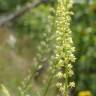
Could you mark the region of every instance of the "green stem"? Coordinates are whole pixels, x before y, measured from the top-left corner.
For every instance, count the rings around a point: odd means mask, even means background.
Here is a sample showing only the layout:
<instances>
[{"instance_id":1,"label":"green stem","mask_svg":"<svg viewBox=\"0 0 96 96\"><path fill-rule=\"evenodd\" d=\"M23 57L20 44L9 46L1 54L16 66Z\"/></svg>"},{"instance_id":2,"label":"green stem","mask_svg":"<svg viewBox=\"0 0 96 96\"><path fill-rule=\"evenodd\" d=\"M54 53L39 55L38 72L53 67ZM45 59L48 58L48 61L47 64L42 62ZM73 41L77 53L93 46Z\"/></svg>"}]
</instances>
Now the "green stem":
<instances>
[{"instance_id":1,"label":"green stem","mask_svg":"<svg viewBox=\"0 0 96 96\"><path fill-rule=\"evenodd\" d=\"M54 76L55 72L54 72L51 76L49 80L46 88L44 92L43 96L46 96L49 89Z\"/></svg>"}]
</instances>

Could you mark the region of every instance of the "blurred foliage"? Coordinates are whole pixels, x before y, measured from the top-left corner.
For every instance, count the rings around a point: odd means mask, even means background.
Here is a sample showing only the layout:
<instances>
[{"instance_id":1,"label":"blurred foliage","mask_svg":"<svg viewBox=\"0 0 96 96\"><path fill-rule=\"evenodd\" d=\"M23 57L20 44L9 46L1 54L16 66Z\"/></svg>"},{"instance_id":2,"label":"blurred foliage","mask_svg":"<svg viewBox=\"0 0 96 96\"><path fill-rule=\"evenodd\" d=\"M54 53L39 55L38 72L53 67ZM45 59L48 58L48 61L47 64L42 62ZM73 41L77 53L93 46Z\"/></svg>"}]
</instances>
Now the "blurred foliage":
<instances>
[{"instance_id":1,"label":"blurred foliage","mask_svg":"<svg viewBox=\"0 0 96 96\"><path fill-rule=\"evenodd\" d=\"M76 49L76 57L77 59L74 65L75 78L74 76L74 78L76 82L75 95L77 96L78 92L85 90L90 90L94 96L96 95L96 25L96 1L94 0L85 0L85 2L83 3L75 3L73 8L74 14L72 18L71 29L72 27L73 34L73 38L75 43ZM29 12L25 14L21 17L17 19L12 22L11 28L14 33L15 33L17 37L17 41L15 50L19 56L23 56L24 57L23 59L24 61L26 57L30 62L25 63L30 63L33 71L34 69L34 62L32 58L34 58L36 55L38 51L38 46L40 45L40 41L44 40L43 35L46 31L47 32L46 26L48 23L47 18L49 14L50 14L54 16L54 14L49 12L50 7L54 7L55 8L56 1L54 0L49 0L48 3L44 4L42 4L36 8L33 9ZM14 79L12 81L12 77L9 78L11 78L11 82L8 78L9 74L7 77L4 77L7 72L6 73L3 69L5 68L8 71L12 69L13 67L13 70L17 70L15 66L9 68L10 66L9 64L13 65L14 61L8 58L10 52L8 52L9 50L6 46L3 50L6 54L6 52L9 54L6 60L5 55L3 59L1 55L0 57L0 83L4 82L6 86L7 84L9 88L9 90L15 91L11 93L16 93L15 90L17 89L12 87L17 87L23 79L27 74L19 74L20 72L19 70L16 74L16 71L14 72L16 76L15 76L11 74L13 73L9 72ZM16 10L20 7L20 8L28 2L32 1L30 0L0 0L0 14L12 12ZM39 93L36 93L34 92L40 89L43 90L41 82L39 80L38 82L32 81L34 84L35 85L31 87L34 88L33 92L34 96ZM48 78L45 73L44 77L39 79L40 80L46 78L45 80L49 79ZM14 49L9 49L12 51L14 51ZM4 48L0 45L0 48ZM51 91L52 89L53 88L48 89ZM7 79L4 81L2 80ZM35 0L33 0L34 3ZM15 63L16 65L17 63L19 62ZM3 78L5 79L1 79L1 78ZM91 3L88 2L93 2Z\"/></svg>"},{"instance_id":2,"label":"blurred foliage","mask_svg":"<svg viewBox=\"0 0 96 96\"><path fill-rule=\"evenodd\" d=\"M30 0L3 0L5 1L0 0L0 13L9 12L16 9L16 8L21 6L22 5L23 5L28 1Z\"/></svg>"},{"instance_id":3,"label":"blurred foliage","mask_svg":"<svg viewBox=\"0 0 96 96\"><path fill-rule=\"evenodd\" d=\"M77 49L75 50L77 50L76 54L77 60L75 66L74 64L75 68L74 70L76 75L75 77L76 83L76 90L78 91L87 90L91 90L94 95L95 96L96 94L96 84L95 86L96 78L96 54L95 49L96 51L96 26L95 28L96 22L96 4L94 1L91 5L89 2L86 2L82 4L75 4L73 9L74 11L73 21L72 24L73 36L75 44Z\"/></svg>"}]
</instances>

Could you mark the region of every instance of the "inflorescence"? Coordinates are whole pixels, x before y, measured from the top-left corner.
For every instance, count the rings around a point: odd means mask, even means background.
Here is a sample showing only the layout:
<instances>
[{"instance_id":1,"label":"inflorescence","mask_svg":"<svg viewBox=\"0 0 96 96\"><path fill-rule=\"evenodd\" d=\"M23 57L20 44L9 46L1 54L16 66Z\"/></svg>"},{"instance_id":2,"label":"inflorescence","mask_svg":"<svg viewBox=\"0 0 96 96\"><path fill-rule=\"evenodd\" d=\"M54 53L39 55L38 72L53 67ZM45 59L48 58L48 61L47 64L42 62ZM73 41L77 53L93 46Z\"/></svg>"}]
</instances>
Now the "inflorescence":
<instances>
[{"instance_id":1,"label":"inflorescence","mask_svg":"<svg viewBox=\"0 0 96 96\"><path fill-rule=\"evenodd\" d=\"M71 16L73 13L69 10L72 8L72 4L73 4L72 0L58 0L57 8L56 13L56 40L57 44L56 49L56 71L57 69L56 73L57 83L56 85L58 89L60 94L62 94L59 96L68 96L69 92L69 89L73 87L75 87L75 84L72 80L71 82L71 77L72 77L74 73L72 69L72 64L75 60L75 57L73 53L74 53L75 49L73 46L72 33L70 27Z\"/></svg>"}]
</instances>

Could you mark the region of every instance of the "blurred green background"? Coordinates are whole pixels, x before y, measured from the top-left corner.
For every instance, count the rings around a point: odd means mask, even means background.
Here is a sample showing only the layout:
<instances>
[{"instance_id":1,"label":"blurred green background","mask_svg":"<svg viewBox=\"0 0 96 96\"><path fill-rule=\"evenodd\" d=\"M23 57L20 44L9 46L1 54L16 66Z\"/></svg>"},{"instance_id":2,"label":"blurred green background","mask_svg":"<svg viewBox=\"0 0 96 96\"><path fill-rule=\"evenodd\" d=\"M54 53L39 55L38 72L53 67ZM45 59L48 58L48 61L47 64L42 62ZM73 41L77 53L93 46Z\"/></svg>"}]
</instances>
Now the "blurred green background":
<instances>
[{"instance_id":1,"label":"blurred green background","mask_svg":"<svg viewBox=\"0 0 96 96\"><path fill-rule=\"evenodd\" d=\"M4 26L0 28L0 84L4 84L8 89L12 95L13 96L19 96L18 93L19 95L17 88L24 79L28 74L30 67L32 72L34 69L36 67L34 59L37 56L38 52L38 46L40 46L40 42L45 39L43 34L47 32L48 18L49 15L52 15L55 19L54 12L49 12L52 6L55 10L56 4L56 0L46 0L46 3L43 3L27 12L21 16L15 19ZM72 17L71 28L73 32L72 34L73 36L74 44L76 48L76 50L75 55L77 59L74 65L74 73L75 71L74 79L76 83L76 87L72 90L74 94L72 95L74 96L78 96L78 93L82 91L90 91L92 94L92 96L96 96L96 0L84 0L78 1L80 0L74 0L74 4L73 9L74 14ZM31 0L0 0L0 18L15 11L20 9L21 8L26 5L27 1L31 3ZM45 81L47 80L49 75L47 77L46 75L51 73L46 72L46 70L44 70L42 75L39 79L34 81L33 79L30 84L32 88L30 92L28 93L33 94L30 96L38 96L40 90L40 93L43 89L43 87L46 83ZM50 94L52 93L50 88L49 92L50 91L48 96L54 96ZM34 3L39 0L32 0L33 4ZM43 55L43 57L45 56L47 55ZM1 90L0 94L2 94ZM4 96L2 95L0 95L0 96ZM83 95L86 96L88 95Z\"/></svg>"}]
</instances>

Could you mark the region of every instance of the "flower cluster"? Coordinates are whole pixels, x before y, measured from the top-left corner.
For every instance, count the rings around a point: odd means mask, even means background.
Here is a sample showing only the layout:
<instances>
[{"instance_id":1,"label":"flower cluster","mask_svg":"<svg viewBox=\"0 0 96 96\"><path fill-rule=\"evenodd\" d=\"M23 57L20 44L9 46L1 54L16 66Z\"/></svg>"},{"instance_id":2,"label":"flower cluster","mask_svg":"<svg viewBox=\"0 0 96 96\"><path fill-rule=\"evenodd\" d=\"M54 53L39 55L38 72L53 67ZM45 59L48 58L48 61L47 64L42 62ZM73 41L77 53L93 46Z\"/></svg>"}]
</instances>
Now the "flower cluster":
<instances>
[{"instance_id":1,"label":"flower cluster","mask_svg":"<svg viewBox=\"0 0 96 96\"><path fill-rule=\"evenodd\" d=\"M53 51L54 47L54 43L55 39L54 41L55 36L54 38L54 32L52 32L54 29L53 24L54 18L55 17L50 14L53 13L54 14L55 13L53 8L49 8L49 14L47 18L47 23L45 27L46 29L46 31L41 34L41 38L40 45L38 47L38 52L36 58L37 56L36 60L37 58L37 64L39 64L38 69L38 70L43 68L44 69L46 70L50 69L48 68L51 67L53 61L54 49ZM48 67L44 68L42 67L46 66Z\"/></svg>"},{"instance_id":2,"label":"flower cluster","mask_svg":"<svg viewBox=\"0 0 96 96\"><path fill-rule=\"evenodd\" d=\"M35 78L36 80L40 78L43 73L46 73L44 72L48 70L49 72L50 70L47 69L52 69L51 67L53 60L53 55L54 51L53 53L54 49L53 51L54 43L52 42L56 41L54 39L54 33L52 33L53 28L52 25L53 27L53 22L52 22L54 19L54 17L50 15L49 15L47 19L48 20L46 26L45 24L45 28L46 28L44 32L42 32L40 36L41 38L40 37L41 41L40 39L39 44L37 47L37 53L35 58L34 59L34 66L35 64L34 69L34 73L32 69L32 72L30 67L30 71L27 77L26 76L22 83L21 84L18 88L20 93L20 96L28 96L26 95L30 96L27 91L31 89L30 83L33 81L31 79ZM53 8L49 8L49 14L54 13L55 13ZM45 83L44 81L46 80L42 80L43 83ZM33 73L35 74L32 74Z\"/></svg>"},{"instance_id":3,"label":"flower cluster","mask_svg":"<svg viewBox=\"0 0 96 96\"><path fill-rule=\"evenodd\" d=\"M72 7L72 2L73 4L72 0L58 0L57 8L56 13L56 39L57 43L56 50L56 69L57 71L56 76L58 79L57 83L56 85L59 90L59 93L63 94L61 95L64 96L68 96L69 90L70 88L75 86L75 83L70 81L70 79L74 73L73 72L72 68L72 64L75 60L75 57L73 53L74 53L75 49L73 46L73 42L72 37L70 26L71 16L69 15L73 14L70 10Z\"/></svg>"}]
</instances>

